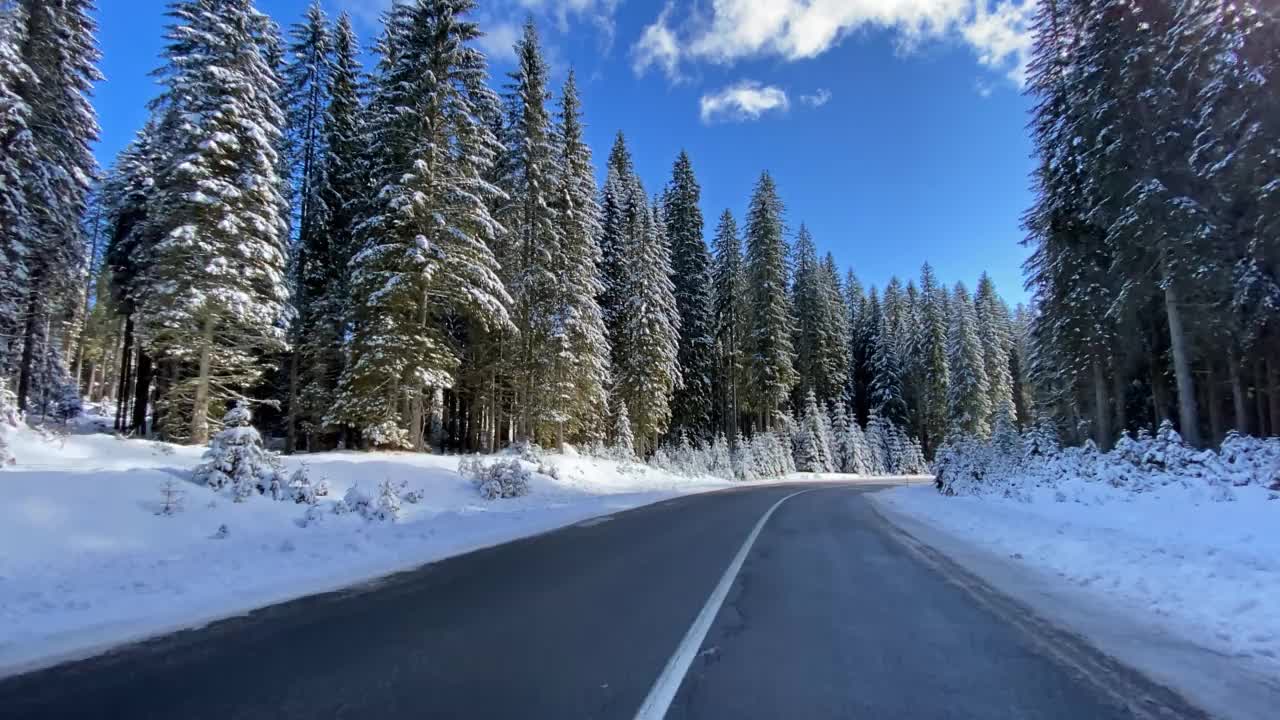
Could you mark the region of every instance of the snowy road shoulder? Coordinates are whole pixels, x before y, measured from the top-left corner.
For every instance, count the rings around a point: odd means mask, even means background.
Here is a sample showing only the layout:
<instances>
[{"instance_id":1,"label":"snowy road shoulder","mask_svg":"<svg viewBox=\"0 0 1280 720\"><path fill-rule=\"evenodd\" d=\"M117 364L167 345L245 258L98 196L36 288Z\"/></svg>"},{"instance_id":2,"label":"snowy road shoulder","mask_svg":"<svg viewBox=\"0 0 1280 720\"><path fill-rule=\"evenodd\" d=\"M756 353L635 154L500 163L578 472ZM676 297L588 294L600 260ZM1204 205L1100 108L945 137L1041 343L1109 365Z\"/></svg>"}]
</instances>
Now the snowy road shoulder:
<instances>
[{"instance_id":1,"label":"snowy road shoulder","mask_svg":"<svg viewBox=\"0 0 1280 720\"><path fill-rule=\"evenodd\" d=\"M910 533L1057 625L1087 637L1101 650L1181 691L1214 714L1232 718L1269 718L1280 702L1280 603L1280 536L1275 531L1278 506L1261 496L1230 503L1201 501L1181 490L1113 502L1058 501L1050 494L1032 495L1030 502L996 497L943 497L927 486L893 489L870 496L882 514Z\"/></svg>"}]
</instances>

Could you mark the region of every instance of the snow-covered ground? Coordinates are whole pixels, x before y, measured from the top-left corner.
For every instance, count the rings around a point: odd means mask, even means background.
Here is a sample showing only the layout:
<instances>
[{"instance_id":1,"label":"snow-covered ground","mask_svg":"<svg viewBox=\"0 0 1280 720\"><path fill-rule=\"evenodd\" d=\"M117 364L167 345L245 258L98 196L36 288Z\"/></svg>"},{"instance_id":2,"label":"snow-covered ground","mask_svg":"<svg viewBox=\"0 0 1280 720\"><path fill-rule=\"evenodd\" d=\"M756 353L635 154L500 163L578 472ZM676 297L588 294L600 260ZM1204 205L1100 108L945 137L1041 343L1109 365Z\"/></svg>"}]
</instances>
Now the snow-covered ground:
<instances>
[{"instance_id":1,"label":"snow-covered ground","mask_svg":"<svg viewBox=\"0 0 1280 720\"><path fill-rule=\"evenodd\" d=\"M528 496L486 502L469 480L458 473L459 457L406 453L325 453L285 459L286 473L305 462L311 480L328 482L332 501L357 484L373 495L385 479L423 493L420 503L405 503L395 523L368 521L358 515L321 513L321 521L302 527L308 506L258 496L241 503L188 482L203 450L140 440L126 440L95 432L110 425L104 419L84 416L62 437L44 436L28 428L0 427L19 463L0 472L0 675L84 655L109 646L224 617L299 596L340 588L447 557L680 495L722 489L738 484L710 477L688 478L634 463L625 464L577 455L547 455L542 462L558 469L558 478L534 472ZM161 516L162 486L171 479L184 494L181 512ZM803 474L791 479L849 481L851 476Z\"/></svg>"},{"instance_id":2,"label":"snow-covered ground","mask_svg":"<svg viewBox=\"0 0 1280 720\"><path fill-rule=\"evenodd\" d=\"M1174 484L1140 495L1096 482L1067 481L1054 488L1029 488L1021 499L996 495L944 497L928 486L892 489L872 496L887 516L989 582L1041 611L1045 616L1093 639L1106 651L1181 689L1227 717L1264 717L1275 709L1280 693L1280 502L1269 498L1275 494L1256 486L1236 488L1233 502L1214 501L1211 488Z\"/></svg>"}]
</instances>

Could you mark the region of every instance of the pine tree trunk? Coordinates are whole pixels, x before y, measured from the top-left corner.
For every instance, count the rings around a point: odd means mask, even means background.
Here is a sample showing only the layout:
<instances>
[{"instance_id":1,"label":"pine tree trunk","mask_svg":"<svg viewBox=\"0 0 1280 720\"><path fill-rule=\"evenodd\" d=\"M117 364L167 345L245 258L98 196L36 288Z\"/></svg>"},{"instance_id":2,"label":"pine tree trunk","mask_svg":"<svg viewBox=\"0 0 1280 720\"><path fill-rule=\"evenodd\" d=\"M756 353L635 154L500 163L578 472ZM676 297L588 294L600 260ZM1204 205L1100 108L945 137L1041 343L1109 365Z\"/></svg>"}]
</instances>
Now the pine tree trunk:
<instances>
[{"instance_id":1,"label":"pine tree trunk","mask_svg":"<svg viewBox=\"0 0 1280 720\"><path fill-rule=\"evenodd\" d=\"M190 428L189 444L203 445L209 442L209 421L208 417L212 352L215 319L212 314L207 314L204 320L200 341L197 382Z\"/></svg>"},{"instance_id":2,"label":"pine tree trunk","mask_svg":"<svg viewBox=\"0 0 1280 720\"><path fill-rule=\"evenodd\" d=\"M122 433L126 430L125 413L128 405L130 393L130 382L132 371L134 331L134 322L132 313L126 316L122 348L119 359L120 369L118 381L117 408L115 428Z\"/></svg>"},{"instance_id":3,"label":"pine tree trunk","mask_svg":"<svg viewBox=\"0 0 1280 720\"><path fill-rule=\"evenodd\" d=\"M296 451L298 419L298 400L299 362L296 338L294 347L290 352L289 371L288 406L285 450L285 454L292 454Z\"/></svg>"},{"instance_id":4,"label":"pine tree trunk","mask_svg":"<svg viewBox=\"0 0 1280 720\"><path fill-rule=\"evenodd\" d=\"M23 349L20 360L19 377L16 400L18 409L22 411L28 410L28 399L32 386L32 376L35 370L34 366L36 338L39 328L39 295L34 288L29 294L28 298L23 336ZM37 279L33 277L33 287Z\"/></svg>"},{"instance_id":5,"label":"pine tree trunk","mask_svg":"<svg viewBox=\"0 0 1280 720\"><path fill-rule=\"evenodd\" d=\"M1112 442L1112 436L1110 424L1111 412L1108 403L1106 374L1102 359L1094 358L1091 363L1092 376L1095 432L1095 441L1100 449L1109 450Z\"/></svg>"},{"instance_id":6,"label":"pine tree trunk","mask_svg":"<svg viewBox=\"0 0 1280 720\"><path fill-rule=\"evenodd\" d=\"M1206 385L1211 441L1215 445L1220 444L1224 434L1224 422L1222 410L1222 402L1219 396L1219 377L1217 368L1211 365Z\"/></svg>"},{"instance_id":7,"label":"pine tree trunk","mask_svg":"<svg viewBox=\"0 0 1280 720\"><path fill-rule=\"evenodd\" d=\"M1181 310L1175 284L1172 280L1167 280L1164 294L1165 306L1169 327L1171 352L1173 359L1177 389L1180 426L1179 430L1184 440L1192 447L1202 446L1199 429L1199 416L1196 404L1196 393L1191 361L1189 344L1183 325Z\"/></svg>"},{"instance_id":8,"label":"pine tree trunk","mask_svg":"<svg viewBox=\"0 0 1280 720\"><path fill-rule=\"evenodd\" d=\"M146 420L151 386L153 378L153 366L151 358L139 343L137 354L137 365L136 378L133 401L132 418L129 430L143 437L147 434Z\"/></svg>"},{"instance_id":9,"label":"pine tree trunk","mask_svg":"<svg viewBox=\"0 0 1280 720\"><path fill-rule=\"evenodd\" d=\"M419 388L411 397L409 411L409 442L415 451L420 452L424 451L424 421L425 417L424 404L424 392Z\"/></svg>"},{"instance_id":10,"label":"pine tree trunk","mask_svg":"<svg viewBox=\"0 0 1280 720\"><path fill-rule=\"evenodd\" d=\"M1262 395L1262 383L1266 381L1267 371L1265 362L1259 356L1257 361L1253 365L1253 404L1257 409L1258 416L1257 423L1253 425L1253 434L1259 437L1266 437L1267 431L1267 400Z\"/></svg>"},{"instance_id":11,"label":"pine tree trunk","mask_svg":"<svg viewBox=\"0 0 1280 720\"><path fill-rule=\"evenodd\" d=\"M1113 374L1113 385L1112 394L1115 405L1115 424L1114 433L1117 438L1127 431L1128 426L1126 393L1128 382L1126 368L1122 367L1123 363L1116 363Z\"/></svg>"},{"instance_id":12,"label":"pine tree trunk","mask_svg":"<svg viewBox=\"0 0 1280 720\"><path fill-rule=\"evenodd\" d=\"M1232 348L1228 352L1228 371L1232 394L1234 417L1234 428L1244 434L1250 434L1250 412L1246 404L1246 395L1240 365L1240 356ZM1216 439L1221 440L1220 435Z\"/></svg>"},{"instance_id":13,"label":"pine tree trunk","mask_svg":"<svg viewBox=\"0 0 1280 720\"><path fill-rule=\"evenodd\" d=\"M1267 394L1269 399L1270 421L1269 431L1271 435L1280 435L1280 362L1276 357L1272 357L1267 360L1268 380L1268 389Z\"/></svg>"}]
</instances>

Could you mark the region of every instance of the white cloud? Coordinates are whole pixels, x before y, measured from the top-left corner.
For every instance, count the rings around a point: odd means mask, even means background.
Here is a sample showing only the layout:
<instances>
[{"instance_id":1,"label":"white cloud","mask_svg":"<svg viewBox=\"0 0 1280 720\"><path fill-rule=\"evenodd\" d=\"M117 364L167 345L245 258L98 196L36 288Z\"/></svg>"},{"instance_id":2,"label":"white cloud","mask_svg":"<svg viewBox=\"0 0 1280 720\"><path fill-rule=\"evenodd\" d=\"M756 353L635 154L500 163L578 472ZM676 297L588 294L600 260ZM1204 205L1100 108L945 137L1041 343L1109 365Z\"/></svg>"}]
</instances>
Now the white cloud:
<instances>
[{"instance_id":1,"label":"white cloud","mask_svg":"<svg viewBox=\"0 0 1280 720\"><path fill-rule=\"evenodd\" d=\"M719 120L739 122L758 119L764 113L775 110L786 111L790 105L786 92L776 86L766 86L751 80L744 80L727 87L715 93L703 96L700 101L700 114L703 122L709 124Z\"/></svg>"},{"instance_id":2,"label":"white cloud","mask_svg":"<svg viewBox=\"0 0 1280 720\"><path fill-rule=\"evenodd\" d=\"M818 108L823 106L829 102L832 97L831 91L826 88L820 88L812 94L802 94L799 98L801 102L814 108Z\"/></svg>"},{"instance_id":3,"label":"white cloud","mask_svg":"<svg viewBox=\"0 0 1280 720\"><path fill-rule=\"evenodd\" d=\"M484 27L484 35L475 42L490 60L507 61L515 61L515 44L520 38L522 34L521 26L508 22L494 23Z\"/></svg>"},{"instance_id":4,"label":"white cloud","mask_svg":"<svg viewBox=\"0 0 1280 720\"><path fill-rule=\"evenodd\" d=\"M642 75L650 66L660 67L671 81L678 82L680 78L678 69L680 54L675 34L668 25L668 19L673 7L672 3L668 2L655 22L644 29L632 50L633 68L638 75Z\"/></svg>"},{"instance_id":5,"label":"white cloud","mask_svg":"<svg viewBox=\"0 0 1280 720\"><path fill-rule=\"evenodd\" d=\"M635 48L635 70L640 75L651 66L661 66L669 76L678 76L681 62L706 61L728 65L744 59L773 56L789 61L813 58L831 49L856 30L870 27L895 31L899 45L908 51L927 40L955 38L971 46L982 65L1006 73L1020 83L1030 44L1029 20L1037 0L709 0L705 12L691 11L679 27L672 24L672 6L668 4L655 22L645 28ZM661 55L655 54L655 37L662 39Z\"/></svg>"}]
</instances>

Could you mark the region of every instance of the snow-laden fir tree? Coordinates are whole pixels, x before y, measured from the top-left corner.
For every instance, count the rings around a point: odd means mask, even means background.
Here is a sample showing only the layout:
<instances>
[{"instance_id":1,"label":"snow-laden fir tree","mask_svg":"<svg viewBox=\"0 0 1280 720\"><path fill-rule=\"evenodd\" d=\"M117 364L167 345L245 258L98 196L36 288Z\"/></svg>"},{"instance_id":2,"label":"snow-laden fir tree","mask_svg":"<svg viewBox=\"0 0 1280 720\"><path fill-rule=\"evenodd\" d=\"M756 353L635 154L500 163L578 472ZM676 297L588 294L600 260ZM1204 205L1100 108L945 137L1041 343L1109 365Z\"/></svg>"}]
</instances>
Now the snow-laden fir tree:
<instances>
[{"instance_id":1,"label":"snow-laden fir tree","mask_svg":"<svg viewBox=\"0 0 1280 720\"><path fill-rule=\"evenodd\" d=\"M64 320L75 317L82 303L85 245L81 224L87 193L99 172L91 148L99 133L96 114L89 98L93 83L101 78L97 65L100 56L95 35L97 28L91 0L64 0L56 3L22 0L0 20L0 45L18 44L18 57L0 60L1 85L8 85L13 117L0 121L0 131L11 135L0 139L16 153L2 161L17 171L25 198L20 210L25 217L15 229L1 231L23 233L0 244L1 254L21 258L21 265L14 267L20 295L0 303L17 306L17 317L22 347L18 360L17 403L25 408L29 398L54 391L36 383L47 378L65 386L68 382L66 367L50 374L50 350L65 346L59 327ZM0 197L11 194L0 189Z\"/></svg>"},{"instance_id":2,"label":"snow-laden fir tree","mask_svg":"<svg viewBox=\"0 0 1280 720\"><path fill-rule=\"evenodd\" d=\"M313 431L327 408L311 407L304 413L300 396L303 368L311 358L303 356L303 343L310 345L316 327L311 316L325 295L331 269L323 266L330 259L327 197L323 194L326 156L324 125L335 61L333 43L329 22L318 1L314 0L305 11L303 20L291 28L282 88L286 121L283 139L288 167L287 188L292 210L292 298L296 313L293 319L291 344L295 350L288 356L288 388L286 438L286 453L295 450L300 423Z\"/></svg>"},{"instance_id":3,"label":"snow-laden fir tree","mask_svg":"<svg viewBox=\"0 0 1280 720\"><path fill-rule=\"evenodd\" d=\"M817 383L821 393L820 398L828 403L844 395L849 371L850 311L834 256L829 251L823 260L819 275L819 287L826 324L821 330L823 337L823 351L826 357L822 367L829 373Z\"/></svg>"},{"instance_id":4,"label":"snow-laden fir tree","mask_svg":"<svg viewBox=\"0 0 1280 720\"><path fill-rule=\"evenodd\" d=\"M32 86L35 75L22 56L26 27L25 14L21 6L0 4L0 378L16 377L22 348L22 323L29 282L28 262L30 253L35 252L32 209L25 182L24 169L35 166L38 161L30 121L31 107L19 93L20 88Z\"/></svg>"},{"instance_id":5,"label":"snow-laden fir tree","mask_svg":"<svg viewBox=\"0 0 1280 720\"><path fill-rule=\"evenodd\" d=\"M1010 329L1011 320L1008 308L996 293L993 281L988 274L983 273L974 296L975 316L979 338L983 350L984 366L988 381L990 414L989 421L991 427L995 427L997 419L1003 416L1015 417L1013 398L1013 382L1010 363L1012 344Z\"/></svg>"},{"instance_id":6,"label":"snow-laden fir tree","mask_svg":"<svg viewBox=\"0 0 1280 720\"><path fill-rule=\"evenodd\" d=\"M879 313L872 352L872 375L869 389L871 408L879 417L896 425L905 425L909 415L903 392L903 364L900 352L901 344L893 317L900 308L898 295L887 292L884 313Z\"/></svg>"},{"instance_id":7,"label":"snow-laden fir tree","mask_svg":"<svg viewBox=\"0 0 1280 720\"><path fill-rule=\"evenodd\" d=\"M810 392L818 393L823 400L829 399L832 389L829 384L837 369L832 365L833 356L828 347L830 316L829 296L822 287L825 279L812 237L806 226L801 223L792 251L794 269L791 296L796 321L794 330L795 366L798 381L793 391L795 407L803 409L806 397Z\"/></svg>"},{"instance_id":8,"label":"snow-laden fir tree","mask_svg":"<svg viewBox=\"0 0 1280 720\"><path fill-rule=\"evenodd\" d=\"M948 363L950 374L948 405L949 433L957 433L985 438L990 433L990 394L983 353L977 327L976 312L967 290L962 283L957 283L951 305L951 321L948 337Z\"/></svg>"},{"instance_id":9,"label":"snow-laden fir tree","mask_svg":"<svg viewBox=\"0 0 1280 720\"><path fill-rule=\"evenodd\" d=\"M688 432L699 438L709 438L713 430L712 421L714 401L713 377L716 370L711 260L703 235L703 217L699 205L701 192L688 156L683 150L675 161L671 180L663 195L662 204L667 238L671 248L671 265L675 299L679 317L679 359L682 381L672 400L671 433Z\"/></svg>"},{"instance_id":10,"label":"snow-laden fir tree","mask_svg":"<svg viewBox=\"0 0 1280 720\"><path fill-rule=\"evenodd\" d=\"M751 387L743 405L753 411L761 429L771 429L797 380L793 339L795 320L788 285L787 250L783 234L783 206L772 177L765 171L756 183L748 210L744 232L746 243L745 269L749 314L747 346Z\"/></svg>"},{"instance_id":11,"label":"snow-laden fir tree","mask_svg":"<svg viewBox=\"0 0 1280 720\"><path fill-rule=\"evenodd\" d=\"M360 230L362 246L352 259L353 330L348 344L350 360L342 375L337 401L330 415L331 422L361 428L397 426L410 446L422 448L427 399L435 389L453 385L460 354L441 322L446 314L459 313L479 326L497 329L510 327L509 298L489 244L500 230L485 201L501 192L484 178L500 147L484 118L498 100L487 86L484 56L473 45L481 31L464 17L475 5L467 0L418 0L395 5L390 11L371 106L366 146L374 152L372 179L377 199Z\"/></svg>"},{"instance_id":12,"label":"snow-laden fir tree","mask_svg":"<svg viewBox=\"0 0 1280 720\"><path fill-rule=\"evenodd\" d=\"M562 90L557 128L560 175L554 205L563 242L555 287L558 348L555 358L554 373L567 420L565 431L570 438L586 441L603 440L608 420L608 389L611 383L609 343L598 298L601 292L600 210L590 149L583 136L582 112L574 73L570 71Z\"/></svg>"},{"instance_id":13,"label":"snow-laden fir tree","mask_svg":"<svg viewBox=\"0 0 1280 720\"><path fill-rule=\"evenodd\" d=\"M632 159L621 130L616 136L607 161L605 183L601 193L601 225L599 242L602 254L601 265L601 288L599 303L612 346L612 358L616 363L619 348L612 342L618 326L621 309L625 302L623 288L626 281L624 263L627 228L630 221L632 188L630 186L635 175Z\"/></svg>"},{"instance_id":14,"label":"snow-laden fir tree","mask_svg":"<svg viewBox=\"0 0 1280 720\"><path fill-rule=\"evenodd\" d=\"M931 266L927 263L921 268L921 306L920 321L917 327L918 338L915 344L922 384L919 389L922 436L925 451L930 452L945 439L948 425L948 400L950 381L950 369L948 364L946 289L938 281Z\"/></svg>"},{"instance_id":15,"label":"snow-laden fir tree","mask_svg":"<svg viewBox=\"0 0 1280 720\"><path fill-rule=\"evenodd\" d=\"M622 215L620 245L617 249L622 274L612 281L624 302L617 310L610 338L614 357L614 395L627 406L638 453L643 457L656 449L658 438L667 431L671 412L669 399L682 380L678 360L678 317L670 274L670 253L659 209L650 207L639 178L633 174L624 185L626 196L621 206Z\"/></svg>"},{"instance_id":16,"label":"snow-laden fir tree","mask_svg":"<svg viewBox=\"0 0 1280 720\"><path fill-rule=\"evenodd\" d=\"M264 447L260 433L252 425L252 413L245 404L238 402L222 419L223 429L213 437L203 458L204 462L195 469L193 480L216 491L227 490L238 503L256 494L272 494L279 500L286 483L282 465L278 456Z\"/></svg>"},{"instance_id":17,"label":"snow-laden fir tree","mask_svg":"<svg viewBox=\"0 0 1280 720\"><path fill-rule=\"evenodd\" d=\"M611 435L611 447L620 460L632 460L636 457L634 436L627 406L625 400L617 399L615 405Z\"/></svg>"},{"instance_id":18,"label":"snow-laden fir tree","mask_svg":"<svg viewBox=\"0 0 1280 720\"><path fill-rule=\"evenodd\" d=\"M736 223L730 211L724 210L718 224L714 243L715 255L713 270L715 335L717 355L716 387L722 428L735 439L740 432L742 411L741 399L746 390L747 372L748 307L745 300L746 281L743 263L742 244Z\"/></svg>"},{"instance_id":19,"label":"snow-laden fir tree","mask_svg":"<svg viewBox=\"0 0 1280 720\"><path fill-rule=\"evenodd\" d=\"M149 344L163 360L181 368L166 397L166 434L200 445L209 439L210 415L238 389L252 385L262 374L263 355L286 348L284 325L291 312L286 274L287 234L286 201L282 194L280 146L284 116L278 103L279 79L264 55L265 38L275 30L248 0L187 0L171 6L164 65L159 74L166 89L157 105L166 114L158 133L164 159L156 178L157 191L148 218L158 238L152 250L144 294L143 328Z\"/></svg>"},{"instance_id":20,"label":"snow-laden fir tree","mask_svg":"<svg viewBox=\"0 0 1280 720\"><path fill-rule=\"evenodd\" d=\"M348 14L341 14L332 29L332 59L324 94L326 101L320 129L320 169L315 195L318 207L324 210L322 231L307 234L312 240L299 283L304 288L306 307L300 310L299 324L304 328L295 341L295 353L300 363L298 405L311 448L321 441L317 436L325 429L324 418L335 401L339 379L344 366L343 343L347 333L350 310L350 263L356 249L356 228L361 204L366 194L361 89L360 49Z\"/></svg>"},{"instance_id":21,"label":"snow-laden fir tree","mask_svg":"<svg viewBox=\"0 0 1280 720\"><path fill-rule=\"evenodd\" d=\"M743 482L759 479L756 470L756 462L753 455L753 443L746 439L740 432L736 435L731 452L734 478Z\"/></svg>"},{"instance_id":22,"label":"snow-laden fir tree","mask_svg":"<svg viewBox=\"0 0 1280 720\"><path fill-rule=\"evenodd\" d=\"M556 289L559 269L564 266L562 228L553 203L560 169L549 110L548 67L543 57L538 36L531 19L525 23L522 35L515 45L516 65L504 104L507 114L504 136L506 153L501 184L508 197L495 214L507 232L502 233L500 257L506 286L513 299L512 317L517 333L508 360L516 392L517 434L530 439L563 438L562 428L568 419L567 388L553 382L554 359L565 347L556 347L565 337L557 314Z\"/></svg>"},{"instance_id":23,"label":"snow-laden fir tree","mask_svg":"<svg viewBox=\"0 0 1280 720\"><path fill-rule=\"evenodd\" d=\"M802 472L824 473L836 471L831 448L829 422L825 416L825 412L820 406L814 392L811 388L806 395L803 414L799 424L799 439L795 460L796 469Z\"/></svg>"}]
</instances>

